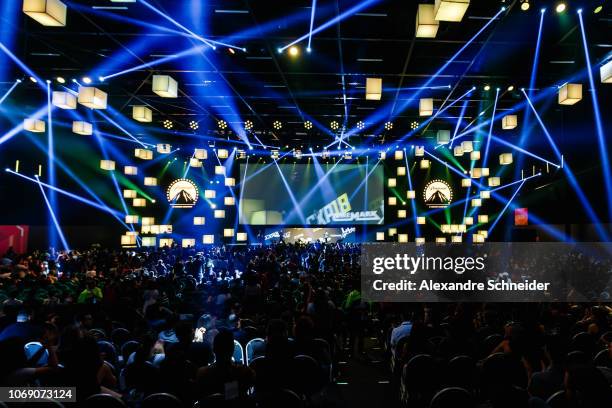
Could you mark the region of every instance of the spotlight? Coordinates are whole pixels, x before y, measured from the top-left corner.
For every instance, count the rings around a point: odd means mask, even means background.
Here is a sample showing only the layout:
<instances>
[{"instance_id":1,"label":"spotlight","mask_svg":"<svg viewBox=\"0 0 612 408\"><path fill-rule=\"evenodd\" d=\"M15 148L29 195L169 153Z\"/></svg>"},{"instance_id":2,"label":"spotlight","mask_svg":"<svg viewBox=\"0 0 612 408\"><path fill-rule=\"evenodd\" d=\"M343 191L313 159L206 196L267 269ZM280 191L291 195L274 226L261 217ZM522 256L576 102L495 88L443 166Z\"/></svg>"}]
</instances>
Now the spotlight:
<instances>
[{"instance_id":1,"label":"spotlight","mask_svg":"<svg viewBox=\"0 0 612 408\"><path fill-rule=\"evenodd\" d=\"M393 128L393 123L389 121L384 124L384 126L385 130L389 131L390 130Z\"/></svg>"},{"instance_id":2,"label":"spotlight","mask_svg":"<svg viewBox=\"0 0 612 408\"><path fill-rule=\"evenodd\" d=\"M279 130L282 129L282 122L281 122L277 120L273 122L273 127L275 130Z\"/></svg>"},{"instance_id":3,"label":"spotlight","mask_svg":"<svg viewBox=\"0 0 612 408\"><path fill-rule=\"evenodd\" d=\"M309 47L307 47L306 50L309 54L311 52L311 48Z\"/></svg>"},{"instance_id":4,"label":"spotlight","mask_svg":"<svg viewBox=\"0 0 612 408\"><path fill-rule=\"evenodd\" d=\"M304 122L304 128L307 130L311 130L313 126L311 121L308 121L308 120Z\"/></svg>"},{"instance_id":5,"label":"spotlight","mask_svg":"<svg viewBox=\"0 0 612 408\"><path fill-rule=\"evenodd\" d=\"M603 8L603 7L604 6L601 5L597 6L594 10L594 14L597 14L601 12Z\"/></svg>"},{"instance_id":6,"label":"spotlight","mask_svg":"<svg viewBox=\"0 0 612 408\"><path fill-rule=\"evenodd\" d=\"M521 10L525 11L529 10L530 6L530 4L528 0L523 0L525 1L521 1L521 7L520 5Z\"/></svg>"},{"instance_id":7,"label":"spotlight","mask_svg":"<svg viewBox=\"0 0 612 408\"><path fill-rule=\"evenodd\" d=\"M363 130L365 127L365 125L363 121L358 121L356 125L359 130Z\"/></svg>"},{"instance_id":8,"label":"spotlight","mask_svg":"<svg viewBox=\"0 0 612 408\"><path fill-rule=\"evenodd\" d=\"M227 122L224 120L219 120L217 124L219 129L223 130L227 128Z\"/></svg>"},{"instance_id":9,"label":"spotlight","mask_svg":"<svg viewBox=\"0 0 612 408\"><path fill-rule=\"evenodd\" d=\"M190 121L189 125L192 130L196 130L200 127L199 126L198 122L194 121Z\"/></svg>"},{"instance_id":10,"label":"spotlight","mask_svg":"<svg viewBox=\"0 0 612 408\"><path fill-rule=\"evenodd\" d=\"M87 77L83 77L82 80L83 83L87 84L91 84L92 82L91 78Z\"/></svg>"},{"instance_id":11,"label":"spotlight","mask_svg":"<svg viewBox=\"0 0 612 408\"><path fill-rule=\"evenodd\" d=\"M37 79L31 76L29 78L31 82L36 83L37 83Z\"/></svg>"},{"instance_id":12,"label":"spotlight","mask_svg":"<svg viewBox=\"0 0 612 408\"><path fill-rule=\"evenodd\" d=\"M235 54L235 53L234 49L230 48L228 48L229 53L233 55Z\"/></svg>"},{"instance_id":13,"label":"spotlight","mask_svg":"<svg viewBox=\"0 0 612 408\"><path fill-rule=\"evenodd\" d=\"M563 13L566 9L567 7L565 3L563 2L561 2L556 5L555 10L558 13Z\"/></svg>"},{"instance_id":14,"label":"spotlight","mask_svg":"<svg viewBox=\"0 0 612 408\"><path fill-rule=\"evenodd\" d=\"M294 46L291 46L289 49L289 55L293 57L295 57L299 55L299 51L298 47Z\"/></svg>"},{"instance_id":15,"label":"spotlight","mask_svg":"<svg viewBox=\"0 0 612 408\"><path fill-rule=\"evenodd\" d=\"M485 85L484 88L485 91L489 91L491 89L490 85Z\"/></svg>"},{"instance_id":16,"label":"spotlight","mask_svg":"<svg viewBox=\"0 0 612 408\"><path fill-rule=\"evenodd\" d=\"M247 130L252 130L253 128L253 122L249 120L246 120L244 123L244 129Z\"/></svg>"},{"instance_id":17,"label":"spotlight","mask_svg":"<svg viewBox=\"0 0 612 408\"><path fill-rule=\"evenodd\" d=\"M57 77L56 80L58 83L64 84L66 82L64 78L62 77Z\"/></svg>"},{"instance_id":18,"label":"spotlight","mask_svg":"<svg viewBox=\"0 0 612 408\"><path fill-rule=\"evenodd\" d=\"M416 121L412 121L411 124L411 130L415 130L419 127L419 123Z\"/></svg>"},{"instance_id":19,"label":"spotlight","mask_svg":"<svg viewBox=\"0 0 612 408\"><path fill-rule=\"evenodd\" d=\"M164 128L168 129L172 129L173 127L173 122L171 120L167 119L162 122Z\"/></svg>"},{"instance_id":20,"label":"spotlight","mask_svg":"<svg viewBox=\"0 0 612 408\"><path fill-rule=\"evenodd\" d=\"M510 92L514 90L514 86L513 85L509 85L511 86L508 86L507 90Z\"/></svg>"},{"instance_id":21,"label":"spotlight","mask_svg":"<svg viewBox=\"0 0 612 408\"><path fill-rule=\"evenodd\" d=\"M330 124L330 128L333 130L338 130L339 126L339 123L336 121L332 121Z\"/></svg>"},{"instance_id":22,"label":"spotlight","mask_svg":"<svg viewBox=\"0 0 612 408\"><path fill-rule=\"evenodd\" d=\"M106 79L102 76L99 76L98 78L99 82L104 82L105 80Z\"/></svg>"}]
</instances>

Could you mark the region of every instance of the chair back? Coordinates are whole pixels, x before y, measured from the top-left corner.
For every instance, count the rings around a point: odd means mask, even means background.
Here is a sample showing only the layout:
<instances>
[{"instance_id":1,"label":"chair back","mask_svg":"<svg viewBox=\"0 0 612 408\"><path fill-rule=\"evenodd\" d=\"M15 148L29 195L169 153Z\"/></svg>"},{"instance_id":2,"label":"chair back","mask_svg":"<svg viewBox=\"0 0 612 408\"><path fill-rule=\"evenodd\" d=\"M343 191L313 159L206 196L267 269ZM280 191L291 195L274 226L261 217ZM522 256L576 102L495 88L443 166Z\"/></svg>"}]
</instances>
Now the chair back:
<instances>
[{"instance_id":1,"label":"chair back","mask_svg":"<svg viewBox=\"0 0 612 408\"><path fill-rule=\"evenodd\" d=\"M175 396L171 394L165 393L156 393L148 396L144 399L141 408L182 408L182 404L180 400Z\"/></svg>"},{"instance_id":2,"label":"chair back","mask_svg":"<svg viewBox=\"0 0 612 408\"><path fill-rule=\"evenodd\" d=\"M292 390L301 395L310 396L320 390L323 385L323 372L318 362L312 357L305 355L298 355L293 358L292 367L293 376L292 383Z\"/></svg>"},{"instance_id":3,"label":"chair back","mask_svg":"<svg viewBox=\"0 0 612 408\"><path fill-rule=\"evenodd\" d=\"M116 365L118 358L118 354L115 346L111 342L104 340L100 340L97 342L101 354L103 359L109 362L114 365Z\"/></svg>"},{"instance_id":4,"label":"chair back","mask_svg":"<svg viewBox=\"0 0 612 408\"><path fill-rule=\"evenodd\" d=\"M465 408L469 408L474 406L474 401L470 392L463 388L457 387L448 387L450 388L445 388L436 393L432 399L430 404L430 408L454 408L458 407Z\"/></svg>"},{"instance_id":5,"label":"chair back","mask_svg":"<svg viewBox=\"0 0 612 408\"><path fill-rule=\"evenodd\" d=\"M232 358L233 358L234 362L245 365L244 351L242 345L236 340L234 340L234 350Z\"/></svg>"},{"instance_id":6,"label":"chair back","mask_svg":"<svg viewBox=\"0 0 612 408\"><path fill-rule=\"evenodd\" d=\"M111 332L111 340L115 345L117 348L121 348L126 342L132 339L132 336L129 330L120 327L115 329Z\"/></svg>"},{"instance_id":7,"label":"chair back","mask_svg":"<svg viewBox=\"0 0 612 408\"><path fill-rule=\"evenodd\" d=\"M265 340L261 338L254 338L247 343L245 352L246 356L246 365L250 365L250 362L254 359L265 355L266 345Z\"/></svg>"},{"instance_id":8,"label":"chair back","mask_svg":"<svg viewBox=\"0 0 612 408\"><path fill-rule=\"evenodd\" d=\"M566 398L565 391L561 390L562 391L558 391L550 396L546 401L547 405L551 408L565 408L570 407Z\"/></svg>"},{"instance_id":9,"label":"chair back","mask_svg":"<svg viewBox=\"0 0 612 408\"><path fill-rule=\"evenodd\" d=\"M127 406L122 400L115 397L109 394L96 394L91 396L86 400L85 405L89 408L127 408Z\"/></svg>"}]
</instances>

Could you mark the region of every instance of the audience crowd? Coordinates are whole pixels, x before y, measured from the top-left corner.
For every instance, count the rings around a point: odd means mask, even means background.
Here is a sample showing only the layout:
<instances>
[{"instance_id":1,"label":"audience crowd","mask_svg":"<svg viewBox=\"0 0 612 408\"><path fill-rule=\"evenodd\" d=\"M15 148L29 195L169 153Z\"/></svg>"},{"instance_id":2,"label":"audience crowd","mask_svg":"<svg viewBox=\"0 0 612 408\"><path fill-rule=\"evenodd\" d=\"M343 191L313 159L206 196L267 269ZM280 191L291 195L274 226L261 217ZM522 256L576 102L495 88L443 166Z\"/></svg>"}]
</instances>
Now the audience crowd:
<instances>
[{"instance_id":1,"label":"audience crowd","mask_svg":"<svg viewBox=\"0 0 612 408\"><path fill-rule=\"evenodd\" d=\"M612 310L609 304L535 303L498 303L376 304L362 301L360 291L360 246L356 244L288 244L280 242L273 245L119 250L94 247L84 251L15 253L9 250L0 260L0 386L77 387L76 403L65 402L63 406L116 407L323 407L346 406L335 390L343 363L372 364L371 349L383 350L390 384L381 399L396 407L550 407L592 408L612 406Z\"/></svg>"}]
</instances>

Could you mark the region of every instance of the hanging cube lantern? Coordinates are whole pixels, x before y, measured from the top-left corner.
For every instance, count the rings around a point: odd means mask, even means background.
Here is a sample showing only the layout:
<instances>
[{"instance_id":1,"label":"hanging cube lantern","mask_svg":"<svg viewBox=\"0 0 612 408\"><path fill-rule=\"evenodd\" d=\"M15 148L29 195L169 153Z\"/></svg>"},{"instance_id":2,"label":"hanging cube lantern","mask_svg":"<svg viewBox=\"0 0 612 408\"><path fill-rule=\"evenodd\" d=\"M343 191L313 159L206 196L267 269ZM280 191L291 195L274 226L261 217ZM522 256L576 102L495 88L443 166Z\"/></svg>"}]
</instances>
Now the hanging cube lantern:
<instances>
[{"instance_id":1,"label":"hanging cube lantern","mask_svg":"<svg viewBox=\"0 0 612 408\"><path fill-rule=\"evenodd\" d=\"M157 178L153 177L145 177L144 180L144 185L149 186L156 186L158 185L158 181Z\"/></svg>"},{"instance_id":2,"label":"hanging cube lantern","mask_svg":"<svg viewBox=\"0 0 612 408\"><path fill-rule=\"evenodd\" d=\"M145 207L146 205L146 200L143 198L134 198L133 201L133 206L136 207Z\"/></svg>"},{"instance_id":3,"label":"hanging cube lantern","mask_svg":"<svg viewBox=\"0 0 612 408\"><path fill-rule=\"evenodd\" d=\"M193 225L205 225L205 217L201 216L197 216L193 217Z\"/></svg>"},{"instance_id":4,"label":"hanging cube lantern","mask_svg":"<svg viewBox=\"0 0 612 408\"><path fill-rule=\"evenodd\" d=\"M408 241L408 234L398 234L398 242L401 243L407 243Z\"/></svg>"},{"instance_id":5,"label":"hanging cube lantern","mask_svg":"<svg viewBox=\"0 0 612 408\"><path fill-rule=\"evenodd\" d=\"M52 96L52 104L57 107L64 109L71 110L76 109L77 103L77 98L72 94L68 92L53 91Z\"/></svg>"},{"instance_id":6,"label":"hanging cube lantern","mask_svg":"<svg viewBox=\"0 0 612 408\"><path fill-rule=\"evenodd\" d=\"M203 167L202 166L202 162L198 159L194 157L192 157L191 159L190 157L189 163L190 167L199 168Z\"/></svg>"},{"instance_id":7,"label":"hanging cube lantern","mask_svg":"<svg viewBox=\"0 0 612 408\"><path fill-rule=\"evenodd\" d=\"M423 157L425 153L425 149L424 146L416 146L415 149L415 157Z\"/></svg>"},{"instance_id":8,"label":"hanging cube lantern","mask_svg":"<svg viewBox=\"0 0 612 408\"><path fill-rule=\"evenodd\" d=\"M215 166L215 174L218 175L225 175L225 166Z\"/></svg>"},{"instance_id":9,"label":"hanging cube lantern","mask_svg":"<svg viewBox=\"0 0 612 408\"><path fill-rule=\"evenodd\" d=\"M225 218L225 210L221 210L217 209L218 210L214 210L214 218Z\"/></svg>"},{"instance_id":10,"label":"hanging cube lantern","mask_svg":"<svg viewBox=\"0 0 612 408\"><path fill-rule=\"evenodd\" d=\"M448 144L450 141L450 130L438 130L437 133L436 138L437 144L441 145Z\"/></svg>"},{"instance_id":11,"label":"hanging cube lantern","mask_svg":"<svg viewBox=\"0 0 612 408\"><path fill-rule=\"evenodd\" d=\"M167 75L154 75L152 83L152 91L161 97L166 98L177 98L178 94L178 82L171 77Z\"/></svg>"},{"instance_id":12,"label":"hanging cube lantern","mask_svg":"<svg viewBox=\"0 0 612 408\"><path fill-rule=\"evenodd\" d=\"M226 149L218 149L217 151L217 155L219 159L227 159L229 156L229 151Z\"/></svg>"},{"instance_id":13,"label":"hanging cube lantern","mask_svg":"<svg viewBox=\"0 0 612 408\"><path fill-rule=\"evenodd\" d=\"M205 190L204 193L204 197L208 199L211 199L216 197L216 191L214 190Z\"/></svg>"},{"instance_id":14,"label":"hanging cube lantern","mask_svg":"<svg viewBox=\"0 0 612 408\"><path fill-rule=\"evenodd\" d=\"M138 168L134 166L124 166L124 174L127 175L137 175L138 173Z\"/></svg>"},{"instance_id":15,"label":"hanging cube lantern","mask_svg":"<svg viewBox=\"0 0 612 408\"><path fill-rule=\"evenodd\" d=\"M393 196L389 197L388 198L388 204L389 206L393 206L397 205L397 197Z\"/></svg>"},{"instance_id":16,"label":"hanging cube lantern","mask_svg":"<svg viewBox=\"0 0 612 408\"><path fill-rule=\"evenodd\" d=\"M406 218L407 216L407 211L403 209L399 209L397 213L397 217L400 218Z\"/></svg>"},{"instance_id":17,"label":"hanging cube lantern","mask_svg":"<svg viewBox=\"0 0 612 408\"><path fill-rule=\"evenodd\" d=\"M236 235L236 240L239 242L246 242L248 239L247 233L245 232L238 232Z\"/></svg>"},{"instance_id":18,"label":"hanging cube lantern","mask_svg":"<svg viewBox=\"0 0 612 408\"><path fill-rule=\"evenodd\" d=\"M131 224L135 224L139 222L139 216L137 215L126 215L125 220L126 223Z\"/></svg>"},{"instance_id":19,"label":"hanging cube lantern","mask_svg":"<svg viewBox=\"0 0 612 408\"><path fill-rule=\"evenodd\" d=\"M235 178L227 177L225 179L224 185L230 187L235 186L236 180L235 182Z\"/></svg>"},{"instance_id":20,"label":"hanging cube lantern","mask_svg":"<svg viewBox=\"0 0 612 408\"><path fill-rule=\"evenodd\" d=\"M433 113L433 98L421 98L419 102L419 115L422 116L431 116Z\"/></svg>"},{"instance_id":21,"label":"hanging cube lantern","mask_svg":"<svg viewBox=\"0 0 612 408\"><path fill-rule=\"evenodd\" d=\"M130 235L122 235L121 238L121 245L124 246L132 246L136 245L136 236Z\"/></svg>"},{"instance_id":22,"label":"hanging cube lantern","mask_svg":"<svg viewBox=\"0 0 612 408\"><path fill-rule=\"evenodd\" d=\"M407 198L410 199L415 199L416 195L416 192L413 190L408 190L407 193Z\"/></svg>"},{"instance_id":23,"label":"hanging cube lantern","mask_svg":"<svg viewBox=\"0 0 612 408\"><path fill-rule=\"evenodd\" d=\"M460 145L453 147L453 154L455 157L459 157L463 156L464 151L461 145Z\"/></svg>"},{"instance_id":24,"label":"hanging cube lantern","mask_svg":"<svg viewBox=\"0 0 612 408\"><path fill-rule=\"evenodd\" d=\"M420 217L417 217L417 224L420 225L425 225L426 223L426 217L422 216L418 216Z\"/></svg>"},{"instance_id":25,"label":"hanging cube lantern","mask_svg":"<svg viewBox=\"0 0 612 408\"><path fill-rule=\"evenodd\" d=\"M465 153L469 153L473 151L473 142L471 141L463 141L461 144L461 148L464 154Z\"/></svg>"},{"instance_id":26,"label":"hanging cube lantern","mask_svg":"<svg viewBox=\"0 0 612 408\"><path fill-rule=\"evenodd\" d=\"M451 242L454 243L462 243L462 237L459 235L455 235L451 237Z\"/></svg>"},{"instance_id":27,"label":"hanging cube lantern","mask_svg":"<svg viewBox=\"0 0 612 408\"><path fill-rule=\"evenodd\" d=\"M469 216L465 216L467 217L464 217L464 221L463 224L466 225L473 225L474 219L473 221L473 217Z\"/></svg>"},{"instance_id":28,"label":"hanging cube lantern","mask_svg":"<svg viewBox=\"0 0 612 408\"><path fill-rule=\"evenodd\" d=\"M155 237L142 237L142 246L145 247L155 247L157 242L157 238Z\"/></svg>"},{"instance_id":29,"label":"hanging cube lantern","mask_svg":"<svg viewBox=\"0 0 612 408\"><path fill-rule=\"evenodd\" d=\"M352 158L352 151L346 151L345 153L344 151L343 158L346 160L351 160Z\"/></svg>"},{"instance_id":30,"label":"hanging cube lantern","mask_svg":"<svg viewBox=\"0 0 612 408\"><path fill-rule=\"evenodd\" d=\"M558 89L558 104L567 105L572 105L578 102L582 99L582 84L577 84L567 83Z\"/></svg>"},{"instance_id":31,"label":"hanging cube lantern","mask_svg":"<svg viewBox=\"0 0 612 408\"><path fill-rule=\"evenodd\" d=\"M115 162L111 160L101 160L100 163L100 167L101 169L110 171L115 170Z\"/></svg>"},{"instance_id":32,"label":"hanging cube lantern","mask_svg":"<svg viewBox=\"0 0 612 408\"><path fill-rule=\"evenodd\" d=\"M451 233L451 228L450 224L442 224L440 227L441 232L446 234Z\"/></svg>"},{"instance_id":33,"label":"hanging cube lantern","mask_svg":"<svg viewBox=\"0 0 612 408\"><path fill-rule=\"evenodd\" d=\"M472 239L473 237L473 243L484 243L485 241L485 237L479 234L473 234Z\"/></svg>"},{"instance_id":34,"label":"hanging cube lantern","mask_svg":"<svg viewBox=\"0 0 612 408\"><path fill-rule=\"evenodd\" d=\"M384 241L385 239L385 235L384 231L380 231L382 232L376 232L376 240L379 241Z\"/></svg>"},{"instance_id":35,"label":"hanging cube lantern","mask_svg":"<svg viewBox=\"0 0 612 408\"><path fill-rule=\"evenodd\" d=\"M73 133L79 134L82 135L92 135L93 133L93 127L91 123L83 121L73 121L72 128Z\"/></svg>"},{"instance_id":36,"label":"hanging cube lantern","mask_svg":"<svg viewBox=\"0 0 612 408\"><path fill-rule=\"evenodd\" d=\"M66 26L67 8L63 2L59 0L24 0L22 9L24 13L44 26L59 26L63 27Z\"/></svg>"},{"instance_id":37,"label":"hanging cube lantern","mask_svg":"<svg viewBox=\"0 0 612 408\"><path fill-rule=\"evenodd\" d=\"M480 156L480 151L472 151L470 154L470 160L475 161L480 159L481 155Z\"/></svg>"},{"instance_id":38,"label":"hanging cube lantern","mask_svg":"<svg viewBox=\"0 0 612 408\"><path fill-rule=\"evenodd\" d=\"M161 224L163 225L159 225L160 233L165 234L171 234L173 231L173 226L171 225L165 225Z\"/></svg>"},{"instance_id":39,"label":"hanging cube lantern","mask_svg":"<svg viewBox=\"0 0 612 408\"><path fill-rule=\"evenodd\" d=\"M417 246L424 245L425 243L425 238L423 237L416 237L415 240L415 242Z\"/></svg>"},{"instance_id":40,"label":"hanging cube lantern","mask_svg":"<svg viewBox=\"0 0 612 408\"><path fill-rule=\"evenodd\" d=\"M36 133L40 133L45 132L46 127L46 123L45 122L38 119L31 119L27 118L29 119L24 119L23 126L24 130Z\"/></svg>"},{"instance_id":41,"label":"hanging cube lantern","mask_svg":"<svg viewBox=\"0 0 612 408\"><path fill-rule=\"evenodd\" d=\"M93 87L87 87L79 86L78 91L78 103L83 105L92 109L107 109L107 93L100 90L100 89Z\"/></svg>"},{"instance_id":42,"label":"hanging cube lantern","mask_svg":"<svg viewBox=\"0 0 612 408\"><path fill-rule=\"evenodd\" d=\"M468 0L435 0L434 11L435 20L440 21L455 22L459 22L462 20L465 13L469 5L470 1Z\"/></svg>"},{"instance_id":43,"label":"hanging cube lantern","mask_svg":"<svg viewBox=\"0 0 612 408\"><path fill-rule=\"evenodd\" d=\"M482 173L483 176L485 177L489 176L489 168L487 167L485 167L481 169Z\"/></svg>"},{"instance_id":44,"label":"hanging cube lantern","mask_svg":"<svg viewBox=\"0 0 612 408\"><path fill-rule=\"evenodd\" d=\"M481 223L488 223L489 220L488 215L484 214L480 214L479 216L478 214L478 222Z\"/></svg>"},{"instance_id":45,"label":"hanging cube lantern","mask_svg":"<svg viewBox=\"0 0 612 408\"><path fill-rule=\"evenodd\" d=\"M417 9L416 20L416 31L415 36L418 38L435 38L439 27L439 22L435 19L434 8L435 6L432 4L419 4Z\"/></svg>"},{"instance_id":46,"label":"hanging cube lantern","mask_svg":"<svg viewBox=\"0 0 612 408\"><path fill-rule=\"evenodd\" d=\"M214 244L214 235L210 234L211 235L203 235L203 244Z\"/></svg>"},{"instance_id":47,"label":"hanging cube lantern","mask_svg":"<svg viewBox=\"0 0 612 408\"><path fill-rule=\"evenodd\" d=\"M405 176L406 174L406 167L402 166L401 166L397 168L397 176Z\"/></svg>"},{"instance_id":48,"label":"hanging cube lantern","mask_svg":"<svg viewBox=\"0 0 612 408\"><path fill-rule=\"evenodd\" d=\"M223 232L223 236L227 238L228 237L233 237L235 233L234 229L230 228L225 228Z\"/></svg>"},{"instance_id":49,"label":"hanging cube lantern","mask_svg":"<svg viewBox=\"0 0 612 408\"><path fill-rule=\"evenodd\" d=\"M145 123L149 123L152 122L152 111L149 107L140 105L134 105L132 109L132 115L133 119L139 122Z\"/></svg>"},{"instance_id":50,"label":"hanging cube lantern","mask_svg":"<svg viewBox=\"0 0 612 408\"><path fill-rule=\"evenodd\" d=\"M164 248L165 247L169 248L173 246L174 240L171 238L160 238L159 243L160 248Z\"/></svg>"},{"instance_id":51,"label":"hanging cube lantern","mask_svg":"<svg viewBox=\"0 0 612 408\"><path fill-rule=\"evenodd\" d=\"M488 231L486 230L479 230L478 233L478 235L481 235L484 239L488 238Z\"/></svg>"},{"instance_id":52,"label":"hanging cube lantern","mask_svg":"<svg viewBox=\"0 0 612 408\"><path fill-rule=\"evenodd\" d=\"M182 249L183 248L190 248L195 247L195 239L191 238L183 238L181 242Z\"/></svg>"},{"instance_id":53,"label":"hanging cube lantern","mask_svg":"<svg viewBox=\"0 0 612 408\"><path fill-rule=\"evenodd\" d=\"M207 150L199 148L196 148L194 152L194 158L201 160L206 160L207 158Z\"/></svg>"},{"instance_id":54,"label":"hanging cube lantern","mask_svg":"<svg viewBox=\"0 0 612 408\"><path fill-rule=\"evenodd\" d=\"M397 228L393 227L388 229L388 233L389 237L391 237L397 234Z\"/></svg>"},{"instance_id":55,"label":"hanging cube lantern","mask_svg":"<svg viewBox=\"0 0 612 408\"><path fill-rule=\"evenodd\" d=\"M471 203L472 207L481 207L482 205L482 200L478 198L475 198L471 200Z\"/></svg>"},{"instance_id":56,"label":"hanging cube lantern","mask_svg":"<svg viewBox=\"0 0 612 408\"><path fill-rule=\"evenodd\" d=\"M167 154L171 153L172 149L170 144L164 143L160 143L162 144L157 144L156 147L157 152L161 154Z\"/></svg>"},{"instance_id":57,"label":"hanging cube lantern","mask_svg":"<svg viewBox=\"0 0 612 408\"><path fill-rule=\"evenodd\" d=\"M392 188L397 186L397 182L396 178L389 178L388 181L388 187Z\"/></svg>"},{"instance_id":58,"label":"hanging cube lantern","mask_svg":"<svg viewBox=\"0 0 612 408\"><path fill-rule=\"evenodd\" d=\"M500 153L499 159L500 165L508 165L513 163L513 157L512 153L502 153L501 155Z\"/></svg>"},{"instance_id":59,"label":"hanging cube lantern","mask_svg":"<svg viewBox=\"0 0 612 408\"><path fill-rule=\"evenodd\" d=\"M126 198L136 198L137 196L137 191L135 190L128 189L124 189L123 192L123 197Z\"/></svg>"},{"instance_id":60,"label":"hanging cube lantern","mask_svg":"<svg viewBox=\"0 0 612 408\"><path fill-rule=\"evenodd\" d=\"M380 100L382 95L382 78L366 78L366 100Z\"/></svg>"},{"instance_id":61,"label":"hanging cube lantern","mask_svg":"<svg viewBox=\"0 0 612 408\"><path fill-rule=\"evenodd\" d=\"M431 164L429 160L425 159L422 159L420 162L420 168L423 169L429 169Z\"/></svg>"},{"instance_id":62,"label":"hanging cube lantern","mask_svg":"<svg viewBox=\"0 0 612 408\"><path fill-rule=\"evenodd\" d=\"M491 187L496 187L500 185L500 177L489 177L488 180L488 186Z\"/></svg>"},{"instance_id":63,"label":"hanging cube lantern","mask_svg":"<svg viewBox=\"0 0 612 408\"><path fill-rule=\"evenodd\" d=\"M224 205L228 206L232 206L235 205L235 198L232 196L228 196L224 197Z\"/></svg>"},{"instance_id":64,"label":"hanging cube lantern","mask_svg":"<svg viewBox=\"0 0 612 408\"><path fill-rule=\"evenodd\" d=\"M490 197L491 195L489 190L484 190L480 191L480 198L483 199L490 199Z\"/></svg>"},{"instance_id":65,"label":"hanging cube lantern","mask_svg":"<svg viewBox=\"0 0 612 408\"><path fill-rule=\"evenodd\" d=\"M271 150L271 156L272 160L277 160L280 156L280 151L278 149L275 149Z\"/></svg>"},{"instance_id":66,"label":"hanging cube lantern","mask_svg":"<svg viewBox=\"0 0 612 408\"><path fill-rule=\"evenodd\" d=\"M404 155L402 154L404 153L403 150L396 150L394 154L395 161L396 160L403 160Z\"/></svg>"},{"instance_id":67,"label":"hanging cube lantern","mask_svg":"<svg viewBox=\"0 0 612 408\"><path fill-rule=\"evenodd\" d=\"M156 234L154 235L160 234L160 226L158 225L150 225L150 230L148 231L152 234Z\"/></svg>"},{"instance_id":68,"label":"hanging cube lantern","mask_svg":"<svg viewBox=\"0 0 612 408\"><path fill-rule=\"evenodd\" d=\"M605 64L601 65L600 70L600 78L602 83L612 83L612 59Z\"/></svg>"},{"instance_id":69,"label":"hanging cube lantern","mask_svg":"<svg viewBox=\"0 0 612 408\"><path fill-rule=\"evenodd\" d=\"M135 151L135 157L145 160L151 160L153 157L153 151L148 149L140 148L136 148Z\"/></svg>"},{"instance_id":70,"label":"hanging cube lantern","mask_svg":"<svg viewBox=\"0 0 612 408\"><path fill-rule=\"evenodd\" d=\"M510 130L515 128L518 126L518 122L517 115L505 115L502 119L502 129L506 130Z\"/></svg>"},{"instance_id":71,"label":"hanging cube lantern","mask_svg":"<svg viewBox=\"0 0 612 408\"><path fill-rule=\"evenodd\" d=\"M141 225L146 226L150 226L155 224L155 218L153 217L142 217L141 220Z\"/></svg>"},{"instance_id":72,"label":"hanging cube lantern","mask_svg":"<svg viewBox=\"0 0 612 408\"><path fill-rule=\"evenodd\" d=\"M436 237L435 241L437 245L438 244L445 244L447 240L446 241L446 237Z\"/></svg>"},{"instance_id":73,"label":"hanging cube lantern","mask_svg":"<svg viewBox=\"0 0 612 408\"><path fill-rule=\"evenodd\" d=\"M461 181L461 186L464 187L471 187L471 179L469 178L463 178Z\"/></svg>"}]
</instances>

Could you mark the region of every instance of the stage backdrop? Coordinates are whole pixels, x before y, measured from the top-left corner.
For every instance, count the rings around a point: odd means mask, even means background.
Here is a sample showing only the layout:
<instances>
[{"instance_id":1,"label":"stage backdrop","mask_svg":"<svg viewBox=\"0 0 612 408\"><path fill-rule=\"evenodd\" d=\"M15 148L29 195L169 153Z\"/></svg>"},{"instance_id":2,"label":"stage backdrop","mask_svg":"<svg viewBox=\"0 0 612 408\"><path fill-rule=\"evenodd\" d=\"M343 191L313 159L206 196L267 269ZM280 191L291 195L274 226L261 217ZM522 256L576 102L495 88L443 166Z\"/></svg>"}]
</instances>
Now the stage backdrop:
<instances>
[{"instance_id":1,"label":"stage backdrop","mask_svg":"<svg viewBox=\"0 0 612 408\"><path fill-rule=\"evenodd\" d=\"M240 181L244 181L240 193L239 211L241 224L260 225L329 225L382 224L384 219L384 172L381 166L367 166L363 164L240 164Z\"/></svg>"}]
</instances>

